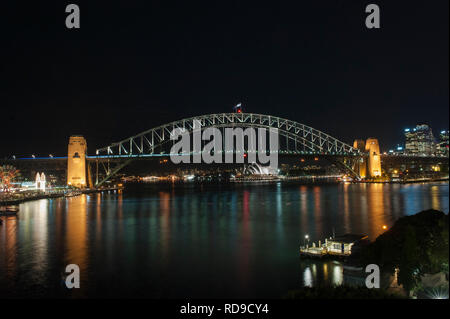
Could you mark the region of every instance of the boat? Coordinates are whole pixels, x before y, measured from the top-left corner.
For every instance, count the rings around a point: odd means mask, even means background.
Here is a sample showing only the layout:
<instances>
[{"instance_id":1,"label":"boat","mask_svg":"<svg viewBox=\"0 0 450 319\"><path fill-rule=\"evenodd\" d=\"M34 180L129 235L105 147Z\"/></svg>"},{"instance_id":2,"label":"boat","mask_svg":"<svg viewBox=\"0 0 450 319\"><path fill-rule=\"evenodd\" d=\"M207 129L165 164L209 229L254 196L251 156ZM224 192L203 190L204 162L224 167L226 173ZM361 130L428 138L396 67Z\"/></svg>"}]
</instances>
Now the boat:
<instances>
[{"instance_id":1,"label":"boat","mask_svg":"<svg viewBox=\"0 0 450 319\"><path fill-rule=\"evenodd\" d=\"M17 214L19 210L19 206L15 205L11 205L9 206L0 206L0 216L4 216L15 215Z\"/></svg>"}]
</instances>

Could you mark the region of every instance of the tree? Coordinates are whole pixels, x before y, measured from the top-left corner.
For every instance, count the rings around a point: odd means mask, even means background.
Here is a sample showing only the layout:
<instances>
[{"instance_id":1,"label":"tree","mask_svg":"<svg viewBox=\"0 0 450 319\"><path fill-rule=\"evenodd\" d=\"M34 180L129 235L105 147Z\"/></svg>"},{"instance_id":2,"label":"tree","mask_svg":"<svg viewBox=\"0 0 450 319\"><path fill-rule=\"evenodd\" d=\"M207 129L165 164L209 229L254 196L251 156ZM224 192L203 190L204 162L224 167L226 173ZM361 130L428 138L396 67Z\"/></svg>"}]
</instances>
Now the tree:
<instances>
[{"instance_id":1,"label":"tree","mask_svg":"<svg viewBox=\"0 0 450 319\"><path fill-rule=\"evenodd\" d=\"M403 286L408 292L415 288L420 280L419 272L420 264L418 258L419 254L418 250L418 246L416 238L416 234L414 229L411 225L407 225L404 232L404 238L403 247L402 251L398 252L400 255L400 259L398 265L399 270L398 277L398 284Z\"/></svg>"},{"instance_id":2,"label":"tree","mask_svg":"<svg viewBox=\"0 0 450 319\"><path fill-rule=\"evenodd\" d=\"M368 264L372 263L377 264L384 273L393 274L396 269L398 269L398 283L402 285L408 293L418 288L421 277L426 274L433 274L443 271L448 273L449 247L449 227L448 216L442 212L434 210L427 210L414 215L400 218L389 230L379 236L376 241L367 246L362 252L361 257L363 263Z\"/></svg>"}]
</instances>

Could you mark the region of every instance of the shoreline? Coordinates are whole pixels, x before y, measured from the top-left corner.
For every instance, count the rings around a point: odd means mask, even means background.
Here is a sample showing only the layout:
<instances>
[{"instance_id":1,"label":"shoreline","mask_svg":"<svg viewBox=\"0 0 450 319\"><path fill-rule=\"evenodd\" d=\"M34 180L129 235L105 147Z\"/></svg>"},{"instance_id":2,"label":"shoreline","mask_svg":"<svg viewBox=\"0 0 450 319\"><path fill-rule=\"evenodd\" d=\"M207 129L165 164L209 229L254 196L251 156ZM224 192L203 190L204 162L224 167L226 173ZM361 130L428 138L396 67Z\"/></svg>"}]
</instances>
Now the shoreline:
<instances>
[{"instance_id":1,"label":"shoreline","mask_svg":"<svg viewBox=\"0 0 450 319\"><path fill-rule=\"evenodd\" d=\"M392 184L404 184L419 183L423 183L442 182L449 182L449 178L447 177L448 178L430 179L417 179L413 180L395 181L354 181L349 183L373 183Z\"/></svg>"},{"instance_id":2,"label":"shoreline","mask_svg":"<svg viewBox=\"0 0 450 319\"><path fill-rule=\"evenodd\" d=\"M399 184L422 183L445 182L449 182L449 178L433 179L420 179L416 180L396 181L344 181L321 179L307 178L309 179L250 179L246 180L242 179L236 180L223 180L201 181L184 181L180 180L175 182L167 181L135 181L125 182L124 184L136 185L139 184L147 185L162 184L172 184L176 185L189 184L193 185L206 184L227 184L231 185L238 184L260 184L283 183L291 183L318 184L316 185L325 184L341 184L345 183L352 184L350 183L359 184L371 184L375 183L386 184Z\"/></svg>"},{"instance_id":3,"label":"shoreline","mask_svg":"<svg viewBox=\"0 0 450 319\"><path fill-rule=\"evenodd\" d=\"M0 201L0 206L20 205L21 204L26 202L44 199L52 199L57 198L66 197L66 193L64 192L58 192L60 193L40 194L32 194L35 196L31 196L23 198L10 200ZM111 188L99 189L94 189L76 190L78 191L82 194L86 194L99 193L104 191L119 190L123 189L123 187L115 187Z\"/></svg>"}]
</instances>

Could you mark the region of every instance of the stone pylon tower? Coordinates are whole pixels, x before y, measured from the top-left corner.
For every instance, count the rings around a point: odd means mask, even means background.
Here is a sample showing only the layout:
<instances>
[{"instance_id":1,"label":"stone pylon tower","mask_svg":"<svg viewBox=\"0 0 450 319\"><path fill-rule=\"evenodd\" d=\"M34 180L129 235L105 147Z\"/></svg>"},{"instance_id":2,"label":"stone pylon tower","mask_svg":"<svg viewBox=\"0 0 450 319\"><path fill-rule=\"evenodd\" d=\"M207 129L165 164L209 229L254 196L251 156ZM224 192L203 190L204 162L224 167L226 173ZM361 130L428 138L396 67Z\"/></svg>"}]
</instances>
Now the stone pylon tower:
<instances>
[{"instance_id":1,"label":"stone pylon tower","mask_svg":"<svg viewBox=\"0 0 450 319\"><path fill-rule=\"evenodd\" d=\"M84 136L74 135L69 138L67 168L67 185L73 186L81 188L86 187L87 183L86 174L86 162L87 144Z\"/></svg>"},{"instance_id":2,"label":"stone pylon tower","mask_svg":"<svg viewBox=\"0 0 450 319\"><path fill-rule=\"evenodd\" d=\"M362 157L360 161L356 164L355 171L358 172L361 178L366 178L367 174L367 162L365 158L366 157ZM353 144L353 148L357 149L362 152L365 152L365 141L360 139L356 139Z\"/></svg>"},{"instance_id":3,"label":"stone pylon tower","mask_svg":"<svg viewBox=\"0 0 450 319\"><path fill-rule=\"evenodd\" d=\"M366 144L365 146L366 150L369 154L368 165L368 170L369 176L374 177L381 176L381 161L379 144L377 139L375 138L369 138L366 140Z\"/></svg>"}]
</instances>

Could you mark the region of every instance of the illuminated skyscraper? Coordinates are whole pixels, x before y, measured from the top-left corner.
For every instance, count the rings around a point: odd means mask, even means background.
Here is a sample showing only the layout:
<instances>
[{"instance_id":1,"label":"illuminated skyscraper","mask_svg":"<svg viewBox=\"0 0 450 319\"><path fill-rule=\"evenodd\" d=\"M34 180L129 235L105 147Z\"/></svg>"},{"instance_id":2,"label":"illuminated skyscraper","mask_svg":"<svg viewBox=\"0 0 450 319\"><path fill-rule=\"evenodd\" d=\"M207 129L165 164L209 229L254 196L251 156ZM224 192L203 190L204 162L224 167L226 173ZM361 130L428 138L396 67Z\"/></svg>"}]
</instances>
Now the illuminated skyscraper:
<instances>
[{"instance_id":1,"label":"illuminated skyscraper","mask_svg":"<svg viewBox=\"0 0 450 319\"><path fill-rule=\"evenodd\" d=\"M414 155L429 156L435 154L435 142L431 127L425 124L421 124L412 129L405 129L405 136L406 140L405 147L405 153L409 155Z\"/></svg>"},{"instance_id":2,"label":"illuminated skyscraper","mask_svg":"<svg viewBox=\"0 0 450 319\"><path fill-rule=\"evenodd\" d=\"M446 156L448 157L449 155L449 132L448 130L444 130L440 132L439 138L439 142L436 146L436 151L437 155Z\"/></svg>"}]
</instances>

